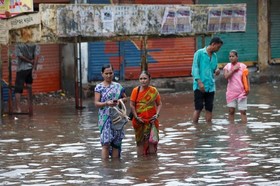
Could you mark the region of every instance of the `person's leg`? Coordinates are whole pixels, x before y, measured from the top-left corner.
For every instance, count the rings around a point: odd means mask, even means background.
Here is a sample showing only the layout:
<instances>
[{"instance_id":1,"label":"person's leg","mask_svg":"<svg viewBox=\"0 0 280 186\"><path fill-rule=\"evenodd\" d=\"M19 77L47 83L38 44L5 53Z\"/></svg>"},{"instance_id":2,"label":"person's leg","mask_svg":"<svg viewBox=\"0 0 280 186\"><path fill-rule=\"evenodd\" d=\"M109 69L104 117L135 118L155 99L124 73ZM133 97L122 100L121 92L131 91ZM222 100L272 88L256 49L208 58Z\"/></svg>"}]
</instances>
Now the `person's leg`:
<instances>
[{"instance_id":1,"label":"person's leg","mask_svg":"<svg viewBox=\"0 0 280 186\"><path fill-rule=\"evenodd\" d=\"M110 157L115 158L119 158L120 156L120 150L118 148L114 148L113 146L112 151L112 156Z\"/></svg>"},{"instance_id":2,"label":"person's leg","mask_svg":"<svg viewBox=\"0 0 280 186\"><path fill-rule=\"evenodd\" d=\"M194 93L194 98L195 110L193 114L193 123L198 123L198 122L200 115L201 111L203 108L203 104L204 98L203 93L199 90L195 90Z\"/></svg>"},{"instance_id":3,"label":"person's leg","mask_svg":"<svg viewBox=\"0 0 280 186\"><path fill-rule=\"evenodd\" d=\"M209 92L205 93L205 103L206 117L206 121L207 123L211 123L212 121L212 112L213 108L214 96L215 92Z\"/></svg>"},{"instance_id":4,"label":"person's leg","mask_svg":"<svg viewBox=\"0 0 280 186\"><path fill-rule=\"evenodd\" d=\"M16 73L15 89L14 91L15 93L15 112L21 112L20 102L21 98L21 95L23 91L24 81L25 83L24 74L22 71L20 71Z\"/></svg>"},{"instance_id":5,"label":"person's leg","mask_svg":"<svg viewBox=\"0 0 280 186\"><path fill-rule=\"evenodd\" d=\"M137 156L139 156L139 157L143 155L143 143L139 143L138 145L137 143Z\"/></svg>"},{"instance_id":6,"label":"person's leg","mask_svg":"<svg viewBox=\"0 0 280 186\"><path fill-rule=\"evenodd\" d=\"M199 110L195 110L193 114L193 123L198 123L198 122L200 115L201 111Z\"/></svg>"},{"instance_id":7,"label":"person's leg","mask_svg":"<svg viewBox=\"0 0 280 186\"><path fill-rule=\"evenodd\" d=\"M17 113L21 112L20 101L21 97L21 93L15 93L15 112Z\"/></svg>"},{"instance_id":8,"label":"person's leg","mask_svg":"<svg viewBox=\"0 0 280 186\"><path fill-rule=\"evenodd\" d=\"M244 124L248 123L247 122L247 117L246 113L247 107L247 98L244 98L238 101L238 108L240 112L241 116L241 122Z\"/></svg>"},{"instance_id":9,"label":"person's leg","mask_svg":"<svg viewBox=\"0 0 280 186\"><path fill-rule=\"evenodd\" d=\"M241 117L241 121L244 125L245 124L247 123L247 119L246 110L242 110L240 111Z\"/></svg>"},{"instance_id":10,"label":"person's leg","mask_svg":"<svg viewBox=\"0 0 280 186\"><path fill-rule=\"evenodd\" d=\"M157 152L157 145L155 144L149 143L149 154L156 154Z\"/></svg>"},{"instance_id":11,"label":"person's leg","mask_svg":"<svg viewBox=\"0 0 280 186\"><path fill-rule=\"evenodd\" d=\"M227 106L229 109L228 115L229 114L228 118L229 122L234 122L235 110L235 109L237 106L237 100L233 100L233 101L228 103Z\"/></svg>"},{"instance_id":12,"label":"person's leg","mask_svg":"<svg viewBox=\"0 0 280 186\"><path fill-rule=\"evenodd\" d=\"M109 157L109 145L103 145L102 148L102 154L101 155L102 159L108 159Z\"/></svg>"},{"instance_id":13,"label":"person's leg","mask_svg":"<svg viewBox=\"0 0 280 186\"><path fill-rule=\"evenodd\" d=\"M229 113L228 119L230 122L234 122L235 108L231 107L229 107L229 111L228 115Z\"/></svg>"},{"instance_id":14,"label":"person's leg","mask_svg":"<svg viewBox=\"0 0 280 186\"><path fill-rule=\"evenodd\" d=\"M33 80L32 73L32 69L26 71L26 75L25 79L26 85L28 89L29 92L29 89L31 92L32 90L32 86ZM29 96L32 96L32 92L29 94L29 93L28 91L28 100L30 101L32 98Z\"/></svg>"},{"instance_id":15,"label":"person's leg","mask_svg":"<svg viewBox=\"0 0 280 186\"><path fill-rule=\"evenodd\" d=\"M212 112L206 110L205 116L206 120L207 123L211 123L212 119Z\"/></svg>"}]
</instances>

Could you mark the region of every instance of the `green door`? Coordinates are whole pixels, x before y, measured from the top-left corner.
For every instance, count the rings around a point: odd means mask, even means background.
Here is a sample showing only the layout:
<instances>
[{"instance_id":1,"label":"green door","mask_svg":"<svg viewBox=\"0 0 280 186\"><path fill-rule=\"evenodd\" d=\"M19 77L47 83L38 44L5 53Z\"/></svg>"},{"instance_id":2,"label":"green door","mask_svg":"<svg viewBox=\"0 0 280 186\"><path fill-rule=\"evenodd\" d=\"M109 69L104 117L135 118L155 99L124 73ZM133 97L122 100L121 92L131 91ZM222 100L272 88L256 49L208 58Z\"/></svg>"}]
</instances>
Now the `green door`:
<instances>
[{"instance_id":1,"label":"green door","mask_svg":"<svg viewBox=\"0 0 280 186\"><path fill-rule=\"evenodd\" d=\"M273 61L280 62L280 33L280 10L279 12L280 5L280 1L278 0L271 0L271 4L270 6L271 8L270 13L271 23L270 21L271 35L270 43L271 49L271 57Z\"/></svg>"}]
</instances>

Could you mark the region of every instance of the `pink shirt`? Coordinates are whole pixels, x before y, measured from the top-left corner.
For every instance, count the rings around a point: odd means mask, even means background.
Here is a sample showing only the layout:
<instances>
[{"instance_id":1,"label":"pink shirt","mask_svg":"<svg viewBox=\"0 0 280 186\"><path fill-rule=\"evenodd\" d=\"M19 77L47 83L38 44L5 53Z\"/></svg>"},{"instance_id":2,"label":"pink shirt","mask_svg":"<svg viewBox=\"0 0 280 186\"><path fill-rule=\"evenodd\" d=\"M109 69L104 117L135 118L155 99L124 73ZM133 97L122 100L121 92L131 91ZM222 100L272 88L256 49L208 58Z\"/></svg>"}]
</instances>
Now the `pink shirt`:
<instances>
[{"instance_id":1,"label":"pink shirt","mask_svg":"<svg viewBox=\"0 0 280 186\"><path fill-rule=\"evenodd\" d=\"M240 67L238 71L232 74L232 75L228 80L226 95L227 104L228 103L229 103L236 99L239 99L246 98L246 94L243 83L242 82L242 74L243 70L247 68L246 64L240 63L238 61L237 65L241 66ZM234 66L230 63L229 63L224 67L224 72L225 70L230 71L233 67Z\"/></svg>"}]
</instances>

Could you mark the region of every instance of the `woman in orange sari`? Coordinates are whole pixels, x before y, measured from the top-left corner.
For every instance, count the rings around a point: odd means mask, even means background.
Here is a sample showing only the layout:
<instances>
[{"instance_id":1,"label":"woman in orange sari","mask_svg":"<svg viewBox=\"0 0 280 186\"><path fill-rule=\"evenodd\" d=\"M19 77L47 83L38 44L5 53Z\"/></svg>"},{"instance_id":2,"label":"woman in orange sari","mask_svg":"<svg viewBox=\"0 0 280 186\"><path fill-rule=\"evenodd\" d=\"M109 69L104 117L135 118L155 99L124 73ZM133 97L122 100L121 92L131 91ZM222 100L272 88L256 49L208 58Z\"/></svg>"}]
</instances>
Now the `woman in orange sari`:
<instances>
[{"instance_id":1,"label":"woman in orange sari","mask_svg":"<svg viewBox=\"0 0 280 186\"><path fill-rule=\"evenodd\" d=\"M162 108L162 104L159 92L156 88L150 85L151 76L147 71L143 71L139 77L140 86L133 89L131 95L130 100L130 104L131 110L134 116L132 120L132 124L135 132L135 138L137 146L137 155L139 156L141 155L156 154L157 150L157 144L154 144L149 141L150 134L152 126L154 124L157 130L157 136L159 129L159 123L158 119L161 108Z\"/></svg>"}]
</instances>

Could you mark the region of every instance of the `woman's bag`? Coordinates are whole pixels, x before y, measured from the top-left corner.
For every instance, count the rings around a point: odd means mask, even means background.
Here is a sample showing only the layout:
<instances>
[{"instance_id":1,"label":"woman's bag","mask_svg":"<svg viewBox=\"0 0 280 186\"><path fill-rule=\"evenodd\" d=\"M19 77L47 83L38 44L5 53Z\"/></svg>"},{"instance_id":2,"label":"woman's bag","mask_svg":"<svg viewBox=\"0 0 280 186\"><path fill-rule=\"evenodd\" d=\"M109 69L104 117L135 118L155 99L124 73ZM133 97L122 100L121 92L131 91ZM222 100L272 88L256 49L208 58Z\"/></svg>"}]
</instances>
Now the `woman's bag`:
<instances>
[{"instance_id":1,"label":"woman's bag","mask_svg":"<svg viewBox=\"0 0 280 186\"><path fill-rule=\"evenodd\" d=\"M243 70L242 75L242 82L246 93L249 93L250 89L250 87L248 83L248 80L249 76L248 78L249 72L249 71L247 68Z\"/></svg>"},{"instance_id":2,"label":"woman's bag","mask_svg":"<svg viewBox=\"0 0 280 186\"><path fill-rule=\"evenodd\" d=\"M115 130L122 130L124 126L128 121L128 116L126 114L126 109L125 105L121 99L119 100L120 104L114 107L110 107L109 110L109 115L111 119L112 123L112 129Z\"/></svg>"},{"instance_id":3,"label":"woman's bag","mask_svg":"<svg viewBox=\"0 0 280 186\"><path fill-rule=\"evenodd\" d=\"M128 118L130 120L132 120L134 116L132 111L130 111ZM136 102L139 92L140 88L140 86L138 86L136 97L135 102Z\"/></svg>"},{"instance_id":4,"label":"woman's bag","mask_svg":"<svg viewBox=\"0 0 280 186\"><path fill-rule=\"evenodd\" d=\"M154 124L150 124L152 125L151 128L149 140L150 143L157 144L159 141L159 136L158 131Z\"/></svg>"}]
</instances>

